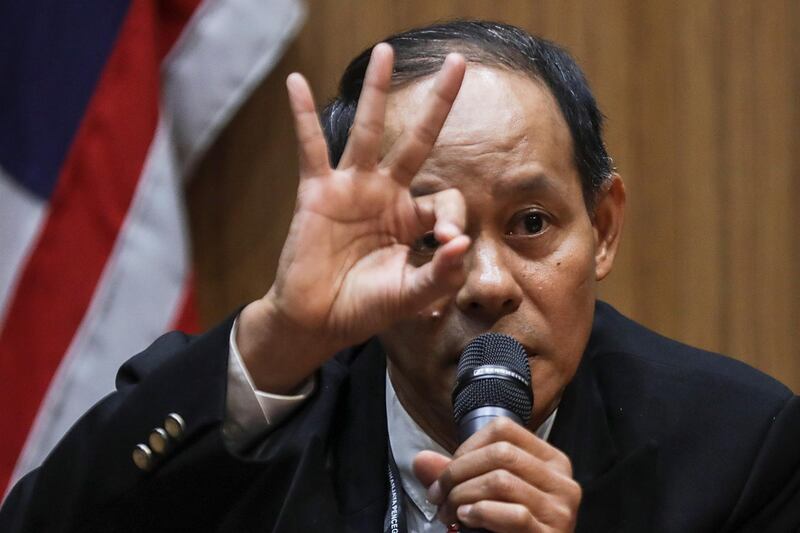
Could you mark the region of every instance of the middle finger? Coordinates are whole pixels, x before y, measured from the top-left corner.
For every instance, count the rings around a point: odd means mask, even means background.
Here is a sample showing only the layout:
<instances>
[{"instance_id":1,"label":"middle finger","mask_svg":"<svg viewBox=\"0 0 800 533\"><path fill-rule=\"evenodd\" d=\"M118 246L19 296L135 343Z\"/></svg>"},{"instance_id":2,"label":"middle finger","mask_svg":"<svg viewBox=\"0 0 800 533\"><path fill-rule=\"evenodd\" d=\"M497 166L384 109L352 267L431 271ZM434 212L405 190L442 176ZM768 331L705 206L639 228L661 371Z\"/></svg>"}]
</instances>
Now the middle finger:
<instances>
[{"instance_id":1,"label":"middle finger","mask_svg":"<svg viewBox=\"0 0 800 533\"><path fill-rule=\"evenodd\" d=\"M430 153L450 111L461 86L466 68L465 59L459 54L451 53L446 58L435 80L433 88L419 120L416 125L403 133L383 160L381 166L389 169L391 174L399 183L406 184L410 183Z\"/></svg>"},{"instance_id":2,"label":"middle finger","mask_svg":"<svg viewBox=\"0 0 800 533\"><path fill-rule=\"evenodd\" d=\"M365 75L353 125L339 165L340 169L355 166L362 169L368 169L374 167L378 159L383 135L386 101L391 82L393 59L393 51L390 45L383 43L378 43L373 49Z\"/></svg>"}]
</instances>

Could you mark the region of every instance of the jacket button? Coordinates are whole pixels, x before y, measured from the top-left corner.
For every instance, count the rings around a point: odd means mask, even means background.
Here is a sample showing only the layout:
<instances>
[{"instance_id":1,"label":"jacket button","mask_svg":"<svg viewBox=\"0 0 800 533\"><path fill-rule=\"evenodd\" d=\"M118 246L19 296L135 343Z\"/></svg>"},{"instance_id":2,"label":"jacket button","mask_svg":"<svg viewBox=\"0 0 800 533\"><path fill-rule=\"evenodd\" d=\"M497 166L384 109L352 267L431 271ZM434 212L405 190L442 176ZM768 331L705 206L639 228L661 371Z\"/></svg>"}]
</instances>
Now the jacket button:
<instances>
[{"instance_id":1,"label":"jacket button","mask_svg":"<svg viewBox=\"0 0 800 533\"><path fill-rule=\"evenodd\" d=\"M163 454L167 449L169 441L169 436L163 428L155 428L150 434L148 438L148 442L151 449L158 454Z\"/></svg>"},{"instance_id":2,"label":"jacket button","mask_svg":"<svg viewBox=\"0 0 800 533\"><path fill-rule=\"evenodd\" d=\"M153 458L151 449L147 445L140 443L134 449L132 455L133 462L140 470L147 471L151 468Z\"/></svg>"},{"instance_id":3,"label":"jacket button","mask_svg":"<svg viewBox=\"0 0 800 533\"><path fill-rule=\"evenodd\" d=\"M170 413L166 418L164 422L164 428L169 436L177 440L182 438L185 428L185 422L179 414L175 413Z\"/></svg>"}]
</instances>

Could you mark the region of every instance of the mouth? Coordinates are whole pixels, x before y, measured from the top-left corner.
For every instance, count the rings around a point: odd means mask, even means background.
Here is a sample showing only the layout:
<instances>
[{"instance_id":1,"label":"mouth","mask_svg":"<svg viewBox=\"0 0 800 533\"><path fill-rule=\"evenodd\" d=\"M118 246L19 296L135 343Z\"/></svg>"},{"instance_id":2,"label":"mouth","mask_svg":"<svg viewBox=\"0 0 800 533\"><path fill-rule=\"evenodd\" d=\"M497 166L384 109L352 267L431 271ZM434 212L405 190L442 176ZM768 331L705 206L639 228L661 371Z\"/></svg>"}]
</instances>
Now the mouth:
<instances>
[{"instance_id":1,"label":"mouth","mask_svg":"<svg viewBox=\"0 0 800 533\"><path fill-rule=\"evenodd\" d=\"M458 362L467 346L473 339L471 338L459 345L459 348L450 352L450 356L448 360L452 365L457 366ZM527 356L528 362L532 365L534 359L539 355L535 349L530 344L523 342L515 337L514 337L523 347ZM502 333L501 331L496 333Z\"/></svg>"}]
</instances>

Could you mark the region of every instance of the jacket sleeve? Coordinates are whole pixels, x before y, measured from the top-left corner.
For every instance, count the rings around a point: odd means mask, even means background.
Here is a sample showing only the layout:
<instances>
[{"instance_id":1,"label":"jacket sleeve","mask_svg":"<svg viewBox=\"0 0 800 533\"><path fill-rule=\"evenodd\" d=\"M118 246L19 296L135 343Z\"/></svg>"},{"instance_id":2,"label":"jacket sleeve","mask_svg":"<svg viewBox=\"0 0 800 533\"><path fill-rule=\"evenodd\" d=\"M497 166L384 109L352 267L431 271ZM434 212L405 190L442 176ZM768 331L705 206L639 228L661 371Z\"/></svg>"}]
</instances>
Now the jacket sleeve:
<instances>
[{"instance_id":1,"label":"jacket sleeve","mask_svg":"<svg viewBox=\"0 0 800 533\"><path fill-rule=\"evenodd\" d=\"M775 416L771 427L765 436L763 443L738 502L732 513L725 531L748 532L777 532L800 531L800 397L793 395Z\"/></svg>"},{"instance_id":2,"label":"jacket sleeve","mask_svg":"<svg viewBox=\"0 0 800 533\"><path fill-rule=\"evenodd\" d=\"M233 483L239 475L246 475L245 461L228 453L221 437L221 428L225 411L226 380L228 356L228 337L233 317L201 337L193 338L181 333L170 333L161 337L148 348L125 363L118 372L116 383L117 390L98 403L77 422L38 469L25 476L9 494L0 512L0 532L91 530L90 524L97 523L104 509L111 508L138 486L166 476L189 450L195 458L193 476L186 476L186 483L204 482L204 476L218 476L219 470L212 471L201 465L223 462ZM152 430L164 427L166 416L177 413L184 422L179 436L166 438L166 448L161 454L153 453L151 460L137 466L132 459L133 450L139 443L146 444ZM198 453L204 461L195 460Z\"/></svg>"}]
</instances>

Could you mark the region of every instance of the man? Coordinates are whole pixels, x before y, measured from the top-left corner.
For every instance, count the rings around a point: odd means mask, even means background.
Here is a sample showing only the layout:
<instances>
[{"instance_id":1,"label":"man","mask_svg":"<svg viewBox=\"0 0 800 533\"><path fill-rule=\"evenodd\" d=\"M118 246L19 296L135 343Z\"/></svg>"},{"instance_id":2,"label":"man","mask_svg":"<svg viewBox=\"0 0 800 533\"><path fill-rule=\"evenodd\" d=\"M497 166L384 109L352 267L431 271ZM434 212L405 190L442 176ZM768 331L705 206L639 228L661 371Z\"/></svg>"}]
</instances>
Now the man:
<instances>
[{"instance_id":1,"label":"man","mask_svg":"<svg viewBox=\"0 0 800 533\"><path fill-rule=\"evenodd\" d=\"M300 152L301 172L296 210L274 283L266 295L212 332L195 340L171 333L122 367L116 392L86 414L40 469L18 484L0 515L3 530L74 530L377 531L444 531L447 525L500 531L640 531L795 530L800 524L800 402L784 386L742 364L665 340L595 301L595 284L611 271L622 228L625 190L602 145L600 113L578 68L563 50L507 25L478 22L457 22L410 31L390 38L355 59L344 74L338 98L323 112L324 134L306 81L295 73L287 81ZM527 429L501 419L458 444L449 400L458 354L473 337L487 330L512 335L526 347L532 371L535 410Z\"/></svg>"}]
</instances>

